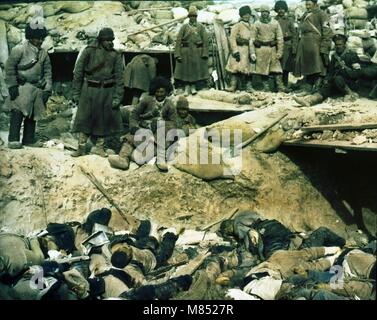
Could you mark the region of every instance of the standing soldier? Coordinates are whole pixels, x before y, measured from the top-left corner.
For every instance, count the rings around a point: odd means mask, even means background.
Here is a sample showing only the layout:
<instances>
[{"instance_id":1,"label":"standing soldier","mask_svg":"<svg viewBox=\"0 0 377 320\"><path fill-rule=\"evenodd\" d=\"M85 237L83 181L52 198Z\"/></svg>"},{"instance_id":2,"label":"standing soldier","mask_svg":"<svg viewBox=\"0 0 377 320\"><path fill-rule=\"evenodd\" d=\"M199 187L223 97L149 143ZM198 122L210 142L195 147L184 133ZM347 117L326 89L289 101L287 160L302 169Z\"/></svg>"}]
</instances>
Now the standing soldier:
<instances>
[{"instance_id":1,"label":"standing soldier","mask_svg":"<svg viewBox=\"0 0 377 320\"><path fill-rule=\"evenodd\" d=\"M300 38L299 40L295 64L295 76L305 76L308 83L313 86L313 91L316 91L321 85L322 79L326 74L326 70L329 64L329 54L331 47L332 32L330 28L328 15L319 8L317 4L317 0L306 0L306 12L302 18L299 27Z\"/></svg>"},{"instance_id":2,"label":"standing soldier","mask_svg":"<svg viewBox=\"0 0 377 320\"><path fill-rule=\"evenodd\" d=\"M283 55L281 61L283 72L283 82L286 87L288 86L288 82L289 72L294 72L294 59L296 55L298 36L294 20L288 17L287 13L288 11L288 4L284 1L276 1L274 9L277 14L276 19L279 23L283 33L284 44Z\"/></svg>"},{"instance_id":3,"label":"standing soldier","mask_svg":"<svg viewBox=\"0 0 377 320\"><path fill-rule=\"evenodd\" d=\"M32 23L26 25L25 35L26 41L19 45L13 48L7 61L5 70L6 76L6 82L9 92L9 101L11 112L8 142L8 147L12 149L20 149L23 145L39 147L42 145L35 142L35 135L36 121L40 120L45 109L45 105L51 93L52 87L52 77L50 60L47 52L41 48L43 41L47 34L46 28L40 25L34 27ZM23 121L24 125L22 144L20 142L20 130Z\"/></svg>"},{"instance_id":4,"label":"standing soldier","mask_svg":"<svg viewBox=\"0 0 377 320\"><path fill-rule=\"evenodd\" d=\"M208 35L203 25L197 22L197 8L194 6L190 6L188 15L189 17L189 23L182 26L178 34L175 49L175 57L177 62L174 75L175 79L182 80L185 84L185 97L191 94L195 95L197 93L196 88L196 82L202 80L206 80L209 78L208 65L208 52L209 46Z\"/></svg>"},{"instance_id":5,"label":"standing soldier","mask_svg":"<svg viewBox=\"0 0 377 320\"><path fill-rule=\"evenodd\" d=\"M77 157L85 154L85 145L89 136L93 136L96 140L96 146L90 151L103 157L107 156L104 149L105 137L121 132L122 128L122 121L119 108L123 97L123 64L121 54L115 51L113 47L114 34L112 28L103 28L99 33L97 40L87 46L79 58L74 71L73 88L73 100L79 104L73 128L73 132L79 132L79 144L77 152L72 153L72 156Z\"/></svg>"},{"instance_id":6,"label":"standing soldier","mask_svg":"<svg viewBox=\"0 0 377 320\"><path fill-rule=\"evenodd\" d=\"M253 92L251 79L252 69L252 65L250 59L250 52L249 45L252 29L254 27L250 20L251 18L251 10L249 6L244 6L239 9L239 14L241 18L240 22L239 22L232 27L230 38L230 44L232 53L229 57L226 69L231 75L230 86L226 91L235 92L237 89L237 83L241 84L246 82L246 90L249 92Z\"/></svg>"},{"instance_id":7,"label":"standing soldier","mask_svg":"<svg viewBox=\"0 0 377 320\"><path fill-rule=\"evenodd\" d=\"M282 70L280 60L283 54L283 48L284 44L282 31L278 22L270 18L270 9L268 5L263 5L260 7L261 15L260 20L256 22L251 34L250 47L251 60L256 62L254 73L263 77L266 78L271 74L273 74L275 78L278 91L285 91L282 76ZM263 81L264 87L267 90L267 81Z\"/></svg>"}]
</instances>

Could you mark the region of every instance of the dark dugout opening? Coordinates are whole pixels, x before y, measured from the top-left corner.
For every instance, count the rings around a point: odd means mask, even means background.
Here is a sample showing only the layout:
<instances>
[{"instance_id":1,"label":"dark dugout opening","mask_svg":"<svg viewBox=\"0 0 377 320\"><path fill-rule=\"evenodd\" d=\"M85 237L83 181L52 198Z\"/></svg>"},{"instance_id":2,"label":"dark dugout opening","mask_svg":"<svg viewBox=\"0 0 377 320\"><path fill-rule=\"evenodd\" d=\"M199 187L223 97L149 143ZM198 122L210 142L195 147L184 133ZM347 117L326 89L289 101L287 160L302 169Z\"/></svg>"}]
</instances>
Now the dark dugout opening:
<instances>
[{"instance_id":1,"label":"dark dugout opening","mask_svg":"<svg viewBox=\"0 0 377 320\"><path fill-rule=\"evenodd\" d=\"M290 160L299 166L308 179L319 192L327 199L339 216L347 225L356 224L358 228L366 232L369 236L376 237L377 201L377 171L376 167L377 159L377 152L355 151L349 151L346 153L337 153L332 149L301 147L285 147L279 148Z\"/></svg>"}]
</instances>

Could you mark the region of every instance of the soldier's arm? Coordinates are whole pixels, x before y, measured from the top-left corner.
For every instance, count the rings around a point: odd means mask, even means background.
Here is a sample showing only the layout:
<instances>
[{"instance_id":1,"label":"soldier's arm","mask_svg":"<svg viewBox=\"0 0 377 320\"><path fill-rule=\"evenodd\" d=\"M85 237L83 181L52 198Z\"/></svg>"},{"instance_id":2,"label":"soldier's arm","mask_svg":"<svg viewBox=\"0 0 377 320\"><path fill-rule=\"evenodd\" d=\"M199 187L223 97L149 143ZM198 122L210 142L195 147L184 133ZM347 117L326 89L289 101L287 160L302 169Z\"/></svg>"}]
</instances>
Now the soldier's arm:
<instances>
[{"instance_id":1,"label":"soldier's arm","mask_svg":"<svg viewBox=\"0 0 377 320\"><path fill-rule=\"evenodd\" d=\"M182 38L184 33L185 27L185 25L183 25L179 31L177 36L175 48L175 58L181 58L181 52Z\"/></svg>"},{"instance_id":2,"label":"soldier's arm","mask_svg":"<svg viewBox=\"0 0 377 320\"><path fill-rule=\"evenodd\" d=\"M202 58L204 58L208 57L209 53L209 37L207 32L204 26L202 24L201 27L201 36L203 43Z\"/></svg>"},{"instance_id":3,"label":"soldier's arm","mask_svg":"<svg viewBox=\"0 0 377 320\"><path fill-rule=\"evenodd\" d=\"M257 30L256 26L252 24L251 33L249 44L250 55L254 55L255 53L255 48L254 41L256 40Z\"/></svg>"},{"instance_id":4,"label":"soldier's arm","mask_svg":"<svg viewBox=\"0 0 377 320\"><path fill-rule=\"evenodd\" d=\"M144 112L148 104L147 98L143 98L135 107L132 111L130 115L129 126L132 131L133 128L137 128L139 127L140 115L144 114Z\"/></svg>"},{"instance_id":5,"label":"soldier's arm","mask_svg":"<svg viewBox=\"0 0 377 320\"><path fill-rule=\"evenodd\" d=\"M9 88L16 86L18 86L17 73L17 67L22 57L22 48L17 46L17 47L13 48L9 56L5 66L5 78L8 89Z\"/></svg>"},{"instance_id":6,"label":"soldier's arm","mask_svg":"<svg viewBox=\"0 0 377 320\"><path fill-rule=\"evenodd\" d=\"M79 58L75 66L74 71L74 75L72 85L72 97L78 101L80 96L82 85L83 85L85 68L85 64L88 59L90 52L88 48L86 48L82 53Z\"/></svg>"},{"instance_id":7,"label":"soldier's arm","mask_svg":"<svg viewBox=\"0 0 377 320\"><path fill-rule=\"evenodd\" d=\"M276 52L278 60L279 58L280 60L283 55L284 43L284 38L282 30L280 25L276 20L276 34L277 48L277 52Z\"/></svg>"},{"instance_id":8,"label":"soldier's arm","mask_svg":"<svg viewBox=\"0 0 377 320\"><path fill-rule=\"evenodd\" d=\"M173 103L170 101L168 101L163 107L161 114L162 114L162 118L166 121L175 121L176 111L176 110Z\"/></svg>"},{"instance_id":9,"label":"soldier's arm","mask_svg":"<svg viewBox=\"0 0 377 320\"><path fill-rule=\"evenodd\" d=\"M238 33L239 33L239 27L237 23L236 25L232 27L230 36L229 40L231 49L231 52L234 53L238 52L238 46L236 41Z\"/></svg>"},{"instance_id":10,"label":"soldier's arm","mask_svg":"<svg viewBox=\"0 0 377 320\"><path fill-rule=\"evenodd\" d=\"M326 54L330 54L329 53L331 49L331 43L333 34L331 29L330 26L329 19L328 15L324 12L321 12L320 20L321 24L321 32L322 34L320 48L320 53Z\"/></svg>"},{"instance_id":11,"label":"soldier's arm","mask_svg":"<svg viewBox=\"0 0 377 320\"><path fill-rule=\"evenodd\" d=\"M52 73L51 62L48 54L46 52L46 57L43 64L43 69L44 79L46 82L46 84L44 90L47 91L51 91L52 89Z\"/></svg>"},{"instance_id":12,"label":"soldier's arm","mask_svg":"<svg viewBox=\"0 0 377 320\"><path fill-rule=\"evenodd\" d=\"M290 23L289 27L291 31L292 37L292 52L295 56L297 52L298 40L298 31L293 20L291 20Z\"/></svg>"},{"instance_id":13,"label":"soldier's arm","mask_svg":"<svg viewBox=\"0 0 377 320\"><path fill-rule=\"evenodd\" d=\"M122 55L119 53L117 53L115 63L114 73L115 79L115 84L116 86L113 98L113 103L117 103L120 104L123 99L124 87L124 80L123 76L124 72L124 65L122 59Z\"/></svg>"}]
</instances>

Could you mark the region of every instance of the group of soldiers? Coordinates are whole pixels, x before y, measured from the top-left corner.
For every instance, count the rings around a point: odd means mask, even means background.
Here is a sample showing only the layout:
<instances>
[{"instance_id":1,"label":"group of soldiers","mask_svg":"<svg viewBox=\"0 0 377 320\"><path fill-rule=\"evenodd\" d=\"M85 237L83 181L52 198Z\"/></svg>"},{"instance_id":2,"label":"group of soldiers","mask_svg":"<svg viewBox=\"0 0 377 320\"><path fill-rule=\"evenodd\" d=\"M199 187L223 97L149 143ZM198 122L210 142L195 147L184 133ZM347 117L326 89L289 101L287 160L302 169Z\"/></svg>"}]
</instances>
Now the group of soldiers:
<instances>
[{"instance_id":1,"label":"group of soldiers","mask_svg":"<svg viewBox=\"0 0 377 320\"><path fill-rule=\"evenodd\" d=\"M122 118L122 106L125 83L125 71L121 53L113 49L114 31L110 28L103 28L95 39L80 54L75 64L72 92L73 101L78 107L72 131L78 133L78 150L71 155L77 157L86 154L85 144L90 136L95 145L90 152L106 157L104 138L115 135L123 135L119 155L109 157L110 164L115 168L128 169L131 156L138 145L134 138L139 129L146 129L156 134L159 120L164 120L166 129L182 129L186 132L196 127L195 120L188 113L189 106L186 96L196 93L198 81L208 80L209 36L204 26L197 21L198 9L191 5L188 12L189 22L183 25L178 34L175 49L176 64L174 78L184 84L184 95L175 102L170 96L173 91L171 81L161 77L155 77L142 84L145 91L149 83L149 93L138 102L138 96L128 116ZM346 48L347 36L339 34L333 35L327 14L318 7L317 0L306 0L306 11L298 25L289 15L286 1L276 1L274 9L278 15L274 20L270 15L270 9L266 4L260 7L261 16L258 20L247 5L239 9L240 21L232 27L229 41L231 50L226 67L230 77L230 86L226 89L231 92L239 89L253 92L254 78L258 76L268 91L269 78L273 78L278 91L290 92L288 81L289 73L303 78L304 86L309 86L307 97L293 97L300 105L309 106L320 102L336 93L355 97L355 81L360 78L375 79L377 74L377 65L364 65L355 53ZM11 111L8 148L17 149L24 145L42 146L35 138L36 121L40 119L52 90L51 64L48 53L40 47L47 34L46 28L28 23L25 34L26 41L12 49L5 68L6 83L9 91L9 102ZM166 158L163 154L167 146L161 147L157 146L160 169L166 170ZM149 68L148 76L157 74L153 62L147 60L147 55L138 59ZM330 57L332 39L335 44L335 53ZM24 121L23 139L20 143L20 130ZM124 121L126 117L128 131L124 132Z\"/></svg>"}]
</instances>

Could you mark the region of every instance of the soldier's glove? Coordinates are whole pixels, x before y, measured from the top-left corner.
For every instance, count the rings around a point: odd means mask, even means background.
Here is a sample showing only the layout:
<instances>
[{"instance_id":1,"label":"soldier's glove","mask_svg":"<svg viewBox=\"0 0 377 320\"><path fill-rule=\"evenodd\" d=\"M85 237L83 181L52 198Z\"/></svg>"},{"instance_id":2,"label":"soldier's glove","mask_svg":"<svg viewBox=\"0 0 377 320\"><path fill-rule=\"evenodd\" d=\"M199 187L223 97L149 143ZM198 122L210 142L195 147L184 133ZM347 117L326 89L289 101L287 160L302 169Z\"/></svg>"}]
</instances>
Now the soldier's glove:
<instances>
[{"instance_id":1,"label":"soldier's glove","mask_svg":"<svg viewBox=\"0 0 377 320\"><path fill-rule=\"evenodd\" d=\"M239 52L235 52L237 53L233 53L232 55L234 59L238 62L240 62L241 59L240 54Z\"/></svg>"},{"instance_id":2,"label":"soldier's glove","mask_svg":"<svg viewBox=\"0 0 377 320\"><path fill-rule=\"evenodd\" d=\"M13 86L8 89L10 97L11 102L12 101L16 99L19 95L19 87L17 86Z\"/></svg>"},{"instance_id":3,"label":"soldier's glove","mask_svg":"<svg viewBox=\"0 0 377 320\"><path fill-rule=\"evenodd\" d=\"M115 100L116 101L113 101L112 105L112 109L114 110L118 110L120 109L120 105L121 105L119 101Z\"/></svg>"},{"instance_id":4,"label":"soldier's glove","mask_svg":"<svg viewBox=\"0 0 377 320\"><path fill-rule=\"evenodd\" d=\"M262 45L261 41L257 40L255 40L254 43L254 45L256 48L260 48Z\"/></svg>"},{"instance_id":5,"label":"soldier's glove","mask_svg":"<svg viewBox=\"0 0 377 320\"><path fill-rule=\"evenodd\" d=\"M325 67L328 67L329 65L329 55L324 53L321 54L322 61Z\"/></svg>"},{"instance_id":6,"label":"soldier's glove","mask_svg":"<svg viewBox=\"0 0 377 320\"><path fill-rule=\"evenodd\" d=\"M49 91L43 91L42 95L43 103L46 104L48 100L51 95L51 92Z\"/></svg>"},{"instance_id":7,"label":"soldier's glove","mask_svg":"<svg viewBox=\"0 0 377 320\"><path fill-rule=\"evenodd\" d=\"M251 54L251 57L250 55L252 62L256 62L256 55L255 54Z\"/></svg>"},{"instance_id":8,"label":"soldier's glove","mask_svg":"<svg viewBox=\"0 0 377 320\"><path fill-rule=\"evenodd\" d=\"M178 63L182 63L182 61L183 61L181 57L177 57L176 59Z\"/></svg>"}]
</instances>

